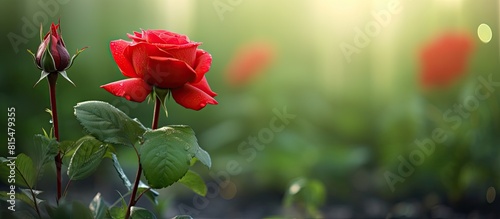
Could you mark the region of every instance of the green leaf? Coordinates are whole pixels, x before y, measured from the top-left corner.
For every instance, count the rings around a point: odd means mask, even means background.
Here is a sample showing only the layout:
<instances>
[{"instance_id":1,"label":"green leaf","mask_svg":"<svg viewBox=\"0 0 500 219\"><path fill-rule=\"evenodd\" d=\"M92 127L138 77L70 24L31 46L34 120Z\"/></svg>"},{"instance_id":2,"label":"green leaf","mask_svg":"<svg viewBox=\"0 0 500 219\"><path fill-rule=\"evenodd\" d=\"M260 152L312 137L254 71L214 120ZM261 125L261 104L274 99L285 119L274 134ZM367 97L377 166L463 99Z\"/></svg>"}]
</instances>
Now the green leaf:
<instances>
[{"instance_id":1,"label":"green leaf","mask_svg":"<svg viewBox=\"0 0 500 219\"><path fill-rule=\"evenodd\" d=\"M113 154L117 153L116 152L116 151L113 145L109 144L107 144L107 150L104 156L104 158L107 158L112 159Z\"/></svg>"},{"instance_id":2,"label":"green leaf","mask_svg":"<svg viewBox=\"0 0 500 219\"><path fill-rule=\"evenodd\" d=\"M78 146L70 161L67 173L71 180L79 180L85 178L91 174L96 170L104 156L107 150L107 146L93 137L88 136L84 138Z\"/></svg>"},{"instance_id":3,"label":"green leaf","mask_svg":"<svg viewBox=\"0 0 500 219\"><path fill-rule=\"evenodd\" d=\"M118 109L108 103L99 101L88 101L79 103L75 107L75 114L77 118L87 131L101 141L108 143L132 146L147 129L139 122L135 119L132 119Z\"/></svg>"},{"instance_id":4,"label":"green leaf","mask_svg":"<svg viewBox=\"0 0 500 219\"><path fill-rule=\"evenodd\" d=\"M15 175L11 174L11 167L13 168L12 170L14 174L16 173L15 166L16 165L10 164L9 163L10 159L8 159L4 157L0 157L0 177L1 181L5 184L11 184L13 179L10 178L10 176L14 176ZM9 166L7 165L8 163L9 165ZM15 181L15 178L14 179Z\"/></svg>"},{"instance_id":5,"label":"green leaf","mask_svg":"<svg viewBox=\"0 0 500 219\"><path fill-rule=\"evenodd\" d=\"M50 139L42 135L39 135L39 134L34 136L34 140L33 159L35 166L40 166L53 161L58 152L58 143L56 139Z\"/></svg>"},{"instance_id":6,"label":"green leaf","mask_svg":"<svg viewBox=\"0 0 500 219\"><path fill-rule=\"evenodd\" d=\"M121 219L125 218L125 215L128 208L127 203L125 200L124 196L118 191L115 191L119 194L120 198L114 203L109 207L106 213L106 219ZM114 206L118 204L120 203L121 203L121 207L116 207Z\"/></svg>"},{"instance_id":7,"label":"green leaf","mask_svg":"<svg viewBox=\"0 0 500 219\"><path fill-rule=\"evenodd\" d=\"M50 218L55 219L66 219L70 218L87 219L93 219L92 214L90 210L84 205L78 202L75 202L71 203L67 202L63 199L59 201L59 206L45 205L47 213L49 214Z\"/></svg>"},{"instance_id":8,"label":"green leaf","mask_svg":"<svg viewBox=\"0 0 500 219\"><path fill-rule=\"evenodd\" d=\"M49 218L61 219L66 218L71 218L71 207L63 200L61 201L60 201L58 205L44 205L47 212L50 217Z\"/></svg>"},{"instance_id":9,"label":"green leaf","mask_svg":"<svg viewBox=\"0 0 500 219\"><path fill-rule=\"evenodd\" d=\"M76 52L72 57L70 61L70 63L68 67L65 69L69 69L74 63L74 61L78 56L78 55L84 51L84 50L88 48L89 47L83 47L83 48L78 50L78 48Z\"/></svg>"},{"instance_id":10,"label":"green leaf","mask_svg":"<svg viewBox=\"0 0 500 219\"><path fill-rule=\"evenodd\" d=\"M171 219L194 219L189 215L178 215L173 218Z\"/></svg>"},{"instance_id":11,"label":"green leaf","mask_svg":"<svg viewBox=\"0 0 500 219\"><path fill-rule=\"evenodd\" d=\"M144 183L145 182L140 181L138 187L137 193L140 194L146 190L149 190L145 192L146 197L148 197L148 198L153 204L157 205L158 203L157 198L159 195L160 194L156 191L157 190L151 189L151 187Z\"/></svg>"},{"instance_id":12,"label":"green leaf","mask_svg":"<svg viewBox=\"0 0 500 219\"><path fill-rule=\"evenodd\" d=\"M179 132L179 134L184 140L187 145L191 145L192 146L188 148L189 153L193 155L202 163L206 166L210 168L211 166L211 159L208 153L201 148L198 144L197 139L195 135L195 132L189 126L183 125L173 125L167 127L172 128Z\"/></svg>"},{"instance_id":13,"label":"green leaf","mask_svg":"<svg viewBox=\"0 0 500 219\"><path fill-rule=\"evenodd\" d=\"M128 178L125 174L120 164L116 155L117 154L112 154L112 157L113 165L119 176L125 186L129 191L131 190L133 186L132 184Z\"/></svg>"},{"instance_id":14,"label":"green leaf","mask_svg":"<svg viewBox=\"0 0 500 219\"><path fill-rule=\"evenodd\" d=\"M190 166L194 166L199 160L195 157L193 158L192 158L190 162Z\"/></svg>"},{"instance_id":15,"label":"green leaf","mask_svg":"<svg viewBox=\"0 0 500 219\"><path fill-rule=\"evenodd\" d=\"M52 54L51 55L52 43L53 43L52 40L49 40L44 52L41 58L41 62L40 64L43 70L43 71L51 73L57 70L57 65L56 67L55 61Z\"/></svg>"},{"instance_id":16,"label":"green leaf","mask_svg":"<svg viewBox=\"0 0 500 219\"><path fill-rule=\"evenodd\" d=\"M0 191L0 200L1 200L5 201L10 199L10 195L6 194L9 192L5 191ZM15 198L17 198L16 196Z\"/></svg>"},{"instance_id":17,"label":"green leaf","mask_svg":"<svg viewBox=\"0 0 500 219\"><path fill-rule=\"evenodd\" d=\"M71 141L67 141L63 142L60 143L60 147L63 164L64 165L67 167L69 165L70 161L79 145L82 143L87 136L84 136L75 142ZM64 146L64 150L63 152L63 147L61 146Z\"/></svg>"},{"instance_id":18,"label":"green leaf","mask_svg":"<svg viewBox=\"0 0 500 219\"><path fill-rule=\"evenodd\" d=\"M42 70L39 80L34 84L33 88L34 87L41 81L47 77L50 73L43 71Z\"/></svg>"},{"instance_id":19,"label":"green leaf","mask_svg":"<svg viewBox=\"0 0 500 219\"><path fill-rule=\"evenodd\" d=\"M34 207L34 200L36 200L37 205L38 205L45 200L38 199L37 196L43 192L38 190L24 189L20 189L21 191L21 193L16 194L16 199L22 200L23 201L28 204L32 207Z\"/></svg>"},{"instance_id":20,"label":"green leaf","mask_svg":"<svg viewBox=\"0 0 500 219\"><path fill-rule=\"evenodd\" d=\"M28 188L33 188L36 183L36 174L32 159L25 154L21 153L17 157L8 159L0 156L0 176L3 181L8 184L14 183L16 185Z\"/></svg>"},{"instance_id":21,"label":"green leaf","mask_svg":"<svg viewBox=\"0 0 500 219\"><path fill-rule=\"evenodd\" d=\"M103 199L102 198L100 192L99 194L98 192L89 205L89 208L92 213L93 218L96 219L102 219L106 218L106 213L108 209L108 208Z\"/></svg>"},{"instance_id":22,"label":"green leaf","mask_svg":"<svg viewBox=\"0 0 500 219\"><path fill-rule=\"evenodd\" d=\"M76 86L67 75L66 71L59 71L58 73L65 79L69 82L74 86L76 87Z\"/></svg>"},{"instance_id":23,"label":"green leaf","mask_svg":"<svg viewBox=\"0 0 500 219\"><path fill-rule=\"evenodd\" d=\"M149 185L153 188L163 188L169 186L183 177L189 169L191 159L194 157L195 153L199 148L194 132L188 127L184 126L173 126L171 127L164 127L146 132L143 137L143 142L139 149L140 158L144 173Z\"/></svg>"},{"instance_id":24,"label":"green leaf","mask_svg":"<svg viewBox=\"0 0 500 219\"><path fill-rule=\"evenodd\" d=\"M56 139L50 139L43 135L35 135L34 138L34 146L32 155L35 168L36 169L37 179L41 177L42 173L43 167L45 164L54 162L54 157L57 155L58 151L58 145L59 145Z\"/></svg>"},{"instance_id":25,"label":"green leaf","mask_svg":"<svg viewBox=\"0 0 500 219\"><path fill-rule=\"evenodd\" d=\"M204 181L203 180L200 176L200 175L193 171L189 170L184 177L179 180L180 183L186 186L196 193L201 196L205 196L207 192L207 188Z\"/></svg>"},{"instance_id":26,"label":"green leaf","mask_svg":"<svg viewBox=\"0 0 500 219\"><path fill-rule=\"evenodd\" d=\"M61 153L62 158L63 156L63 163L65 164L69 163L69 160L76 149L77 144L73 141L63 141L59 143L59 150ZM68 158L67 162L64 160L67 156Z\"/></svg>"},{"instance_id":27,"label":"green leaf","mask_svg":"<svg viewBox=\"0 0 500 219\"><path fill-rule=\"evenodd\" d=\"M199 146L195 152L194 156L202 163L209 168L211 167L211 159L209 153L204 150L200 147Z\"/></svg>"},{"instance_id":28,"label":"green leaf","mask_svg":"<svg viewBox=\"0 0 500 219\"><path fill-rule=\"evenodd\" d=\"M40 219L34 210L31 211L25 210L18 211L20 210L16 210L16 211L11 213L9 216L9 218L18 219Z\"/></svg>"},{"instance_id":29,"label":"green leaf","mask_svg":"<svg viewBox=\"0 0 500 219\"><path fill-rule=\"evenodd\" d=\"M34 208L34 204L32 196L29 189L20 189L21 191L21 193L16 193L15 195L15 199L23 202ZM0 200L6 201L9 200L11 195L7 194L7 193L11 192L4 191L0 191ZM35 196L41 193L41 191L33 190L35 194ZM42 200L37 198L37 204L39 204L44 201Z\"/></svg>"},{"instance_id":30,"label":"green leaf","mask_svg":"<svg viewBox=\"0 0 500 219\"><path fill-rule=\"evenodd\" d=\"M134 207L131 208L130 217L132 219L156 219L156 216L151 212L146 209L134 206Z\"/></svg>"},{"instance_id":31,"label":"green leaf","mask_svg":"<svg viewBox=\"0 0 500 219\"><path fill-rule=\"evenodd\" d=\"M170 93L170 89L163 89L156 87L154 87L154 89L150 96L151 99L155 101L157 97L159 99L163 110L164 110L166 116L168 119L168 111L166 105L166 98L170 96L171 92Z\"/></svg>"},{"instance_id":32,"label":"green leaf","mask_svg":"<svg viewBox=\"0 0 500 219\"><path fill-rule=\"evenodd\" d=\"M121 219L125 218L126 210L127 210L127 206L124 206L120 207L113 207L109 209L108 208L107 214L107 218L117 219Z\"/></svg>"},{"instance_id":33,"label":"green leaf","mask_svg":"<svg viewBox=\"0 0 500 219\"><path fill-rule=\"evenodd\" d=\"M129 191L131 191L133 186L129 179L128 178L125 174L117 158L116 154L112 153L114 154L111 154L111 158L113 161L113 165L120 178L121 178L123 183ZM160 194L158 192L152 189L149 189L145 194L151 201L152 203L157 204L157 198ZM141 181L140 181L138 186L138 190L137 193L139 194L146 190L150 187L145 184Z\"/></svg>"},{"instance_id":34,"label":"green leaf","mask_svg":"<svg viewBox=\"0 0 500 219\"><path fill-rule=\"evenodd\" d=\"M89 208L86 207L86 206L79 202L73 202L72 205L72 214L71 218L88 219L93 219L92 213Z\"/></svg>"}]
</instances>

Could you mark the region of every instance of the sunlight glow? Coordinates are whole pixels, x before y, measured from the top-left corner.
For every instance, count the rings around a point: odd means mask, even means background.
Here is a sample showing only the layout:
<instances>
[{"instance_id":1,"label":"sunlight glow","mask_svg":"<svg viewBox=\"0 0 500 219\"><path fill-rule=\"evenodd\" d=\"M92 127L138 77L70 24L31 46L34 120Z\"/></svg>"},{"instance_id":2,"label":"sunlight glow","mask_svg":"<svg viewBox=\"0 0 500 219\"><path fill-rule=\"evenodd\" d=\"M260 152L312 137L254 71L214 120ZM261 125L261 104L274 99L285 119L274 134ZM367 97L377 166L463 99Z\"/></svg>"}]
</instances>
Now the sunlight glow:
<instances>
[{"instance_id":1,"label":"sunlight glow","mask_svg":"<svg viewBox=\"0 0 500 219\"><path fill-rule=\"evenodd\" d=\"M195 1L191 0L178 1L172 0L161 0L157 2L158 6L158 11L165 19L158 22L166 26L163 27L172 31L184 34L188 34L192 31L193 23L196 14L194 8L195 10Z\"/></svg>"},{"instance_id":2,"label":"sunlight glow","mask_svg":"<svg viewBox=\"0 0 500 219\"><path fill-rule=\"evenodd\" d=\"M451 8L457 8L457 9L461 7L462 3L462 0L440 0L439 2Z\"/></svg>"}]
</instances>

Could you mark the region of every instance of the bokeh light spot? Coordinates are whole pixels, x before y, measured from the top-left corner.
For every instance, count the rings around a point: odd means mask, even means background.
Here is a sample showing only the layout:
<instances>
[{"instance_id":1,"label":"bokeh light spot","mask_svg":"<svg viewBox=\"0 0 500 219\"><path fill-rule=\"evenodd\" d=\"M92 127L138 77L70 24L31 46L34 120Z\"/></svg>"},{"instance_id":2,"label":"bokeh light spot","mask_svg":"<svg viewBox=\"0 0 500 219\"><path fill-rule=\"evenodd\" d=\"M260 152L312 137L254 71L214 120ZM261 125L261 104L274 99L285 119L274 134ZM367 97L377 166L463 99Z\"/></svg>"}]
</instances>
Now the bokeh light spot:
<instances>
[{"instance_id":1,"label":"bokeh light spot","mask_svg":"<svg viewBox=\"0 0 500 219\"><path fill-rule=\"evenodd\" d=\"M222 189L221 194L220 192L221 197L227 200L230 200L234 198L237 192L237 188L235 184L231 182L229 182L226 186L226 187Z\"/></svg>"},{"instance_id":2,"label":"bokeh light spot","mask_svg":"<svg viewBox=\"0 0 500 219\"><path fill-rule=\"evenodd\" d=\"M289 189L289 193L293 195L299 192L301 188L301 186L297 183L293 184Z\"/></svg>"},{"instance_id":3,"label":"bokeh light spot","mask_svg":"<svg viewBox=\"0 0 500 219\"><path fill-rule=\"evenodd\" d=\"M491 41L492 37L492 31L489 25L483 23L481 24L480 24L477 31L479 39L484 43L489 43Z\"/></svg>"},{"instance_id":4,"label":"bokeh light spot","mask_svg":"<svg viewBox=\"0 0 500 219\"><path fill-rule=\"evenodd\" d=\"M496 197L496 191L494 187L490 187L487 189L486 196L487 202L491 204L495 199Z\"/></svg>"}]
</instances>

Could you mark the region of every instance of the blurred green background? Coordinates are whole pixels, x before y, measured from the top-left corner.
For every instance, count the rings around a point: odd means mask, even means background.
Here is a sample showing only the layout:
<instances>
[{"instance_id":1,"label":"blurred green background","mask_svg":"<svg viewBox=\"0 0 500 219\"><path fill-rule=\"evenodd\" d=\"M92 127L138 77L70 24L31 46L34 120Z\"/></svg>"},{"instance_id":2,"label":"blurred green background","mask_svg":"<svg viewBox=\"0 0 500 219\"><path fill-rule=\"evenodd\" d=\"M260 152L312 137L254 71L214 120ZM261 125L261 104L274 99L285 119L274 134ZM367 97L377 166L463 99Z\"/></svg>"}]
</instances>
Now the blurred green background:
<instances>
[{"instance_id":1,"label":"blurred green background","mask_svg":"<svg viewBox=\"0 0 500 219\"><path fill-rule=\"evenodd\" d=\"M62 140L75 140L84 134L73 114L73 107L79 102L89 100L107 101L147 125L151 122L153 103L131 103L110 94L98 86L123 78L110 54L109 41L126 38L126 34L143 29L164 29L188 35L191 40L204 43L199 47L213 54L213 63L207 78L219 104L209 106L198 112L182 108L173 101L168 102L169 117L161 116L160 125L185 124L192 126L197 134L200 145L212 155L213 166L210 170L200 167L198 171L213 187L209 187L209 197L203 200L179 185L160 191L165 202L164 218L185 212L201 218L258 218L272 216L299 217L411 217L498 216L500 207L495 197L500 186L500 156L499 152L500 110L498 86L494 86L488 98L479 101L479 106L460 118L460 125L455 128L445 118L446 112L458 104L464 104L481 84L481 79L499 81L499 3L495 0L468 1L464 0L312 0L308 1L222 0L197 1L193 0L119 1L38 0L34 1L3 0L1 4L0 77L2 124L6 124L7 107L16 107L16 139L19 152L31 150L33 135L49 129L50 115L43 110L49 108L48 87L45 81L33 88L40 75L26 49L36 51L40 42L38 31L41 22L46 32L51 22L61 21L61 28L66 45L71 55L77 49L88 46L68 72L76 87L61 79L58 83L58 105ZM435 37L450 31L467 32L472 36L474 48L464 74L451 85L429 90L423 89L419 80L421 69L419 53L424 45ZM103 192L107 201L114 202L118 196L116 190L125 191L109 160L105 161L94 178L72 184L71 196L86 203L98 192ZM446 139L409 169L400 166L422 150L414 142L432 138L435 129L445 130ZM346 56L340 46L344 43L355 45L356 29L363 30L378 21L379 31L356 53ZM296 116L283 130L266 137L271 120L284 110ZM132 149L124 148L119 150L119 158L130 178L135 174L136 162ZM493 38L485 44L478 38L477 29L482 22L491 27ZM374 14L396 8L398 13L390 13L385 23L380 23ZM53 179L48 172L41 186L44 190L53 190ZM249 141L253 136L260 140L262 146L252 147ZM387 179L388 172L402 177ZM296 193L298 184L306 194ZM298 178L312 183L297 183ZM3 157L7 148L0 148ZM16 43L10 42L16 34Z\"/></svg>"}]
</instances>

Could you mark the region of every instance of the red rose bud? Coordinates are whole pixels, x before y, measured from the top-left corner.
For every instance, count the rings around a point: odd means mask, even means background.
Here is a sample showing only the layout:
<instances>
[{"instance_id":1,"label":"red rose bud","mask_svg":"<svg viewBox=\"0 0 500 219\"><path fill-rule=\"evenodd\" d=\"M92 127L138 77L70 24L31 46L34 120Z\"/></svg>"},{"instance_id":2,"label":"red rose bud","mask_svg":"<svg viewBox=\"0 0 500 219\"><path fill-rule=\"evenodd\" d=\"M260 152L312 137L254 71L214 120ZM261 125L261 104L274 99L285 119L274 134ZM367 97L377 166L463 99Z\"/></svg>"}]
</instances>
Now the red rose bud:
<instances>
[{"instance_id":1,"label":"red rose bud","mask_svg":"<svg viewBox=\"0 0 500 219\"><path fill-rule=\"evenodd\" d=\"M52 23L50 32L46 34L41 43L36 54L36 63L39 68L44 71L49 73L57 71L63 71L69 66L70 60L70 55L65 47L64 42L61 36L58 32L59 26Z\"/></svg>"},{"instance_id":2,"label":"red rose bud","mask_svg":"<svg viewBox=\"0 0 500 219\"><path fill-rule=\"evenodd\" d=\"M72 66L73 61L85 48L78 50L76 54L71 58L67 50L61 35L59 28L61 24L57 24L52 23L51 26L50 31L41 39L41 43L37 51L36 55L29 50L28 50L33 56L36 65L42 72L41 76L37 83L47 76L51 73L59 73L66 79L73 84L73 83L68 77L65 71ZM42 26L40 29L40 35L43 31Z\"/></svg>"},{"instance_id":3,"label":"red rose bud","mask_svg":"<svg viewBox=\"0 0 500 219\"><path fill-rule=\"evenodd\" d=\"M190 41L187 36L174 33L164 30L144 30L127 36L133 41L117 40L110 42L110 48L112 55L122 74L129 78L100 86L115 96L123 97L130 101L143 102L147 97L155 88L167 90L171 93L174 100L179 104L187 108L195 110L199 110L203 108L208 104L218 104L215 99L216 93L212 91L205 77L205 73L209 71L212 61L212 56L207 52L197 47L202 43Z\"/></svg>"}]
</instances>

